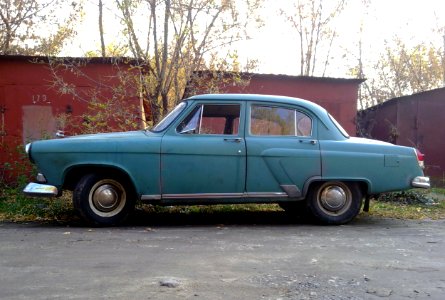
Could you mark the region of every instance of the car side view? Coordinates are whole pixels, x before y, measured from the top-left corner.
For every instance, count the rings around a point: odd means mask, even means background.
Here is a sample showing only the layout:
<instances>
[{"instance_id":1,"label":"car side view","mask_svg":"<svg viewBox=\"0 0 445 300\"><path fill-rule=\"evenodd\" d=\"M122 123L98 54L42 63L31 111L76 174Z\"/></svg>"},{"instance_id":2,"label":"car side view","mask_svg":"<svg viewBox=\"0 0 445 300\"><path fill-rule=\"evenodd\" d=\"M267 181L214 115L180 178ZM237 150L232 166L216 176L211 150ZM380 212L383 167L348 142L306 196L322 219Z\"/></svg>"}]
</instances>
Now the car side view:
<instances>
[{"instance_id":1,"label":"car side view","mask_svg":"<svg viewBox=\"0 0 445 300\"><path fill-rule=\"evenodd\" d=\"M384 192L417 188L430 188L429 178L423 175L423 155L416 149L368 139L350 137L331 115L321 106L302 99L278 96L231 94L193 96L184 100L161 121L150 130L77 136L60 139L36 141L26 145L26 151L39 170L36 182L26 186L23 193L33 196L59 196L63 190L73 190L73 204L80 214L92 225L113 225L122 222L129 214L138 200L160 205L215 204L228 203L277 203L287 211L308 214L325 224L344 224L352 220L360 211L364 199L367 210L370 196Z\"/></svg>"}]
</instances>

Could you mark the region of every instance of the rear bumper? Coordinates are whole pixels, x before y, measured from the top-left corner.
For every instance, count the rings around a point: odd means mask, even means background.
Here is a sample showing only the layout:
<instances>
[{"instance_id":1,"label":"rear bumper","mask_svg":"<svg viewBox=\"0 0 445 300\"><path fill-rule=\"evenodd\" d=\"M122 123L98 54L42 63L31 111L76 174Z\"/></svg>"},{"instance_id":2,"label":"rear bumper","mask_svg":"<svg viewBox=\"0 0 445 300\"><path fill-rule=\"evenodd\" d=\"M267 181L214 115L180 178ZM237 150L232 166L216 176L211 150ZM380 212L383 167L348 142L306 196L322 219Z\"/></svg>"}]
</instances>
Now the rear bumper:
<instances>
[{"instance_id":1,"label":"rear bumper","mask_svg":"<svg viewBox=\"0 0 445 300\"><path fill-rule=\"evenodd\" d=\"M28 196L35 196L50 197L54 197L58 195L58 191L57 187L50 185L35 183L30 183L24 188L23 193Z\"/></svg>"},{"instance_id":2,"label":"rear bumper","mask_svg":"<svg viewBox=\"0 0 445 300\"><path fill-rule=\"evenodd\" d=\"M419 176L418 176L414 178L411 183L412 187L419 188L430 188L430 181L429 177Z\"/></svg>"}]
</instances>

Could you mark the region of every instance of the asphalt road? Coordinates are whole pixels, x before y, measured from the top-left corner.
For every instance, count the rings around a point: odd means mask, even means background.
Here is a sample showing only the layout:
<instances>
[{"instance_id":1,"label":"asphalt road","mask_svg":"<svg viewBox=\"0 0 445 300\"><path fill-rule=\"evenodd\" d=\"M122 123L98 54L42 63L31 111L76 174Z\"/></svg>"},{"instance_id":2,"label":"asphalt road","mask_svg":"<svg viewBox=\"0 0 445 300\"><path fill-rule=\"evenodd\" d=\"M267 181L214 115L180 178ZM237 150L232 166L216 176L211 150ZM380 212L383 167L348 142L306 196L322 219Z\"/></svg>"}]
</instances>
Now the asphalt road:
<instances>
[{"instance_id":1,"label":"asphalt road","mask_svg":"<svg viewBox=\"0 0 445 300\"><path fill-rule=\"evenodd\" d=\"M290 223L279 213L263 213L252 215L232 215L228 213L222 217L205 216L193 219L179 215L157 220L145 221L141 219L125 226L113 228L91 228L74 225L40 224L36 223L24 224L0 223L0 299L381 299L445 299L445 221L406 221L361 217L346 226L322 226L300 223Z\"/></svg>"}]
</instances>

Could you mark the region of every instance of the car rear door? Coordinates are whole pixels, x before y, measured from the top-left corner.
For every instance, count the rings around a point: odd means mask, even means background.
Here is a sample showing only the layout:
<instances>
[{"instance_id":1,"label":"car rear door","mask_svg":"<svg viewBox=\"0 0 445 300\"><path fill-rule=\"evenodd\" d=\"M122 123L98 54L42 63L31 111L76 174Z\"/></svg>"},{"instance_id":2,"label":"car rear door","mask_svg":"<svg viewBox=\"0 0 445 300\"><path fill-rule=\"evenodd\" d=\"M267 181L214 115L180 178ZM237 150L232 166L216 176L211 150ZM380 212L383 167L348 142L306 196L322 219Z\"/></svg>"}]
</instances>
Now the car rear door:
<instances>
[{"instance_id":1,"label":"car rear door","mask_svg":"<svg viewBox=\"0 0 445 300\"><path fill-rule=\"evenodd\" d=\"M309 180L321 176L320 148L317 137L317 125L316 118L309 112L302 108L285 105L269 104L261 102L257 103L250 103L247 108L247 126L245 135L247 150L247 170L246 189L249 196L268 197L287 197L298 198L302 196L304 185Z\"/></svg>"}]
</instances>

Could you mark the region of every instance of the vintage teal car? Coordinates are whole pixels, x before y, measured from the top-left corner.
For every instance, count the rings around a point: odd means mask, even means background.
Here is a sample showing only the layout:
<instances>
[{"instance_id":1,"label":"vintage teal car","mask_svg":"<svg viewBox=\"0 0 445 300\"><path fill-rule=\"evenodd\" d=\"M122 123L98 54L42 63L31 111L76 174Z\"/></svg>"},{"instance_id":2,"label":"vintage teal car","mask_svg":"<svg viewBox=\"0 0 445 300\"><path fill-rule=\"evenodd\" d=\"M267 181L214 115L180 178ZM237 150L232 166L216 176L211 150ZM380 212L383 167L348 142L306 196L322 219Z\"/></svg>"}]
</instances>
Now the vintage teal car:
<instances>
[{"instance_id":1,"label":"vintage teal car","mask_svg":"<svg viewBox=\"0 0 445 300\"><path fill-rule=\"evenodd\" d=\"M429 178L422 173L423 155L415 149L373 140L350 137L325 109L311 102L289 97L257 95L221 95L199 95L184 100L152 129L130 132L74 136L69 138L39 141L28 144L26 150L30 159L38 168L37 182L28 184L24 191L26 195L58 196L63 189L73 190L73 205L87 221L96 225L114 225L124 220L134 207L136 199L159 205L242 203L278 203L287 211L306 213L327 224L345 224L359 213L365 198L365 211L369 203L369 196L389 191L408 189L414 187L429 188Z\"/></svg>"}]
</instances>

